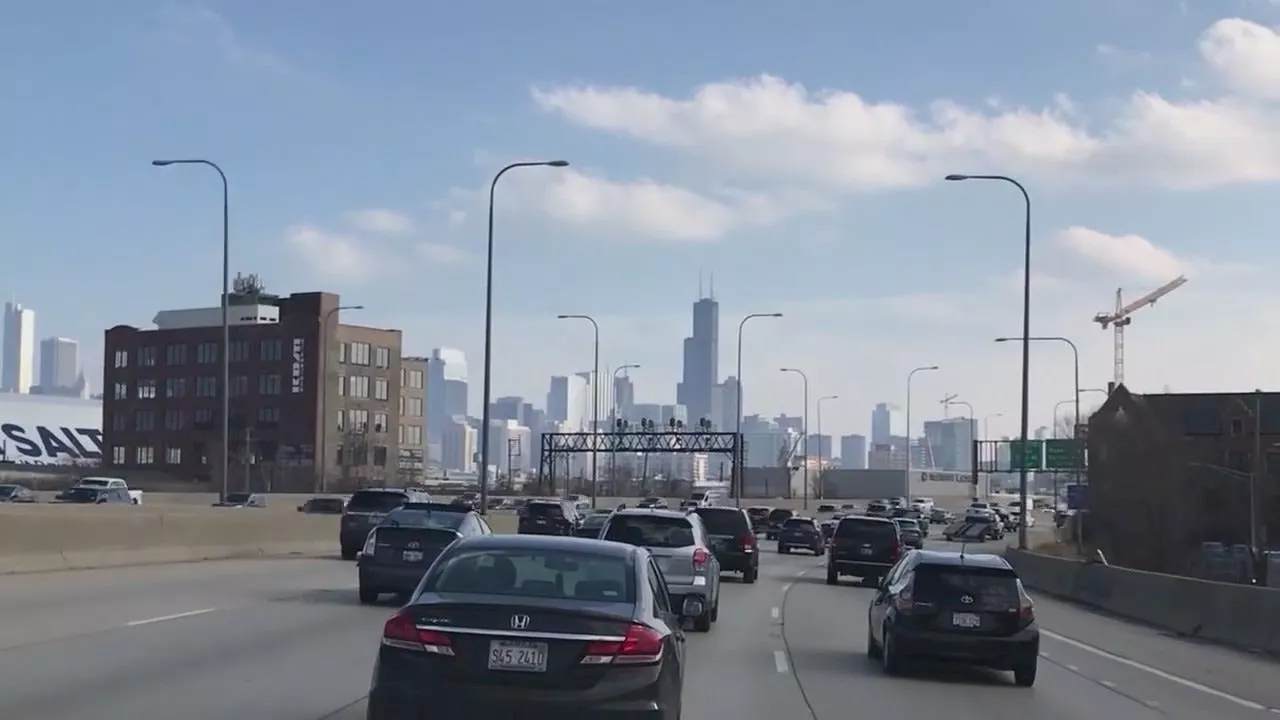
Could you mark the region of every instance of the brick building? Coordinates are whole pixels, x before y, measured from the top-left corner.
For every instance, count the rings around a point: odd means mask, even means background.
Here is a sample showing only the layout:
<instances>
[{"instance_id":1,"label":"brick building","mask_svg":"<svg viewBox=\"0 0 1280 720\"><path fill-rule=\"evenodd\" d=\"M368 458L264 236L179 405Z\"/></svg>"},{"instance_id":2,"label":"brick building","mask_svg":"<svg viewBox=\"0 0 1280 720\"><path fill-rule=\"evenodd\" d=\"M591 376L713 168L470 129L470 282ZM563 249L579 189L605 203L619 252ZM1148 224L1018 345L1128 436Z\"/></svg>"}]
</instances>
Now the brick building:
<instances>
[{"instance_id":1,"label":"brick building","mask_svg":"<svg viewBox=\"0 0 1280 720\"><path fill-rule=\"evenodd\" d=\"M265 293L254 279L240 280L230 297L230 487L305 492L395 481L401 455L401 331L339 324L340 296L322 292L297 293L283 298ZM219 307L159 311L153 330L119 325L105 331L103 423L104 465L124 471L149 472L182 479L216 480L222 426L221 311Z\"/></svg>"},{"instance_id":2,"label":"brick building","mask_svg":"<svg viewBox=\"0 0 1280 720\"><path fill-rule=\"evenodd\" d=\"M425 357L403 357L401 361L401 392L399 406L399 467L402 479L408 482L419 482L425 477L427 464L426 451L426 381L429 359Z\"/></svg>"}]
</instances>

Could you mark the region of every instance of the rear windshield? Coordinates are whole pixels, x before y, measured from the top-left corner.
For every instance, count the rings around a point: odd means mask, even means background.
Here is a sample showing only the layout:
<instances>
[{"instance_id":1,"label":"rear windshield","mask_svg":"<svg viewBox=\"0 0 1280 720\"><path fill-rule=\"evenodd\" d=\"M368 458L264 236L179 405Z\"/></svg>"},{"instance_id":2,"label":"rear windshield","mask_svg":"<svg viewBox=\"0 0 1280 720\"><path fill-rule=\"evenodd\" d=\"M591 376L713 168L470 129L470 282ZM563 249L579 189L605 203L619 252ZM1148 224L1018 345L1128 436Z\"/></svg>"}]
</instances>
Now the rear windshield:
<instances>
[{"instance_id":1,"label":"rear windshield","mask_svg":"<svg viewBox=\"0 0 1280 720\"><path fill-rule=\"evenodd\" d=\"M747 509L747 514L754 517L759 516L767 516L772 510L772 508L766 507L751 507Z\"/></svg>"},{"instance_id":2,"label":"rear windshield","mask_svg":"<svg viewBox=\"0 0 1280 720\"><path fill-rule=\"evenodd\" d=\"M768 517L770 521L780 522L790 518L794 513L793 511L786 509L776 509L771 511Z\"/></svg>"},{"instance_id":3,"label":"rear windshield","mask_svg":"<svg viewBox=\"0 0 1280 720\"><path fill-rule=\"evenodd\" d=\"M860 518L845 518L840 521L835 533L836 537L845 538L879 538L896 537L898 528L891 522L885 521L878 521Z\"/></svg>"},{"instance_id":4,"label":"rear windshield","mask_svg":"<svg viewBox=\"0 0 1280 720\"><path fill-rule=\"evenodd\" d=\"M636 593L633 569L628 558L556 550L526 549L495 550L487 549L483 551L469 551L447 556L425 581L424 592L451 593L467 593L548 598L613 603L635 603Z\"/></svg>"},{"instance_id":5,"label":"rear windshield","mask_svg":"<svg viewBox=\"0 0 1280 720\"><path fill-rule=\"evenodd\" d=\"M719 510L703 508L695 511L701 519L708 533L716 535L739 535L748 532L748 524L741 511L737 510Z\"/></svg>"},{"instance_id":6,"label":"rear windshield","mask_svg":"<svg viewBox=\"0 0 1280 720\"><path fill-rule=\"evenodd\" d=\"M433 528L448 530L458 530L467 514L462 513L434 510L428 511L422 510L399 508L389 513L382 521L383 525L391 527Z\"/></svg>"},{"instance_id":7,"label":"rear windshield","mask_svg":"<svg viewBox=\"0 0 1280 720\"><path fill-rule=\"evenodd\" d=\"M380 491L358 491L352 495L347 505L347 510L353 512L372 512L379 513L388 512L404 504L407 500L405 493Z\"/></svg>"},{"instance_id":8,"label":"rear windshield","mask_svg":"<svg viewBox=\"0 0 1280 720\"><path fill-rule=\"evenodd\" d=\"M331 499L314 499L310 502L313 510L340 510L344 507L344 503L341 499L333 498Z\"/></svg>"},{"instance_id":9,"label":"rear windshield","mask_svg":"<svg viewBox=\"0 0 1280 720\"><path fill-rule=\"evenodd\" d=\"M66 491L63 496L65 499L77 502L92 502L105 495L99 488L83 487L77 487Z\"/></svg>"},{"instance_id":10,"label":"rear windshield","mask_svg":"<svg viewBox=\"0 0 1280 720\"><path fill-rule=\"evenodd\" d=\"M695 540L692 526L688 519L657 516L627 515L618 515L609 524L603 539L654 548L674 548L692 546Z\"/></svg>"},{"instance_id":11,"label":"rear windshield","mask_svg":"<svg viewBox=\"0 0 1280 720\"><path fill-rule=\"evenodd\" d=\"M919 526L915 520L904 519L896 521L896 524L902 529L912 531L919 531Z\"/></svg>"},{"instance_id":12,"label":"rear windshield","mask_svg":"<svg viewBox=\"0 0 1280 720\"><path fill-rule=\"evenodd\" d=\"M797 518L793 518L786 521L783 526L785 528L797 528L812 527L812 521L807 519Z\"/></svg>"},{"instance_id":13,"label":"rear windshield","mask_svg":"<svg viewBox=\"0 0 1280 720\"><path fill-rule=\"evenodd\" d=\"M240 504L247 503L250 499L250 494L246 493L231 493L226 496L226 502Z\"/></svg>"},{"instance_id":14,"label":"rear windshield","mask_svg":"<svg viewBox=\"0 0 1280 720\"><path fill-rule=\"evenodd\" d=\"M969 568L920 565L915 570L913 593L917 601L938 603L949 606L969 605L977 610L992 611L1005 611L1019 606L1019 580L1011 570L988 568ZM965 596L971 598L966 603Z\"/></svg>"},{"instance_id":15,"label":"rear windshield","mask_svg":"<svg viewBox=\"0 0 1280 720\"><path fill-rule=\"evenodd\" d=\"M525 510L526 514L530 516L551 517L563 517L563 508L559 503L531 502L526 505Z\"/></svg>"},{"instance_id":16,"label":"rear windshield","mask_svg":"<svg viewBox=\"0 0 1280 720\"><path fill-rule=\"evenodd\" d=\"M609 514L592 514L585 517L582 523L583 527L602 527L609 518Z\"/></svg>"}]
</instances>

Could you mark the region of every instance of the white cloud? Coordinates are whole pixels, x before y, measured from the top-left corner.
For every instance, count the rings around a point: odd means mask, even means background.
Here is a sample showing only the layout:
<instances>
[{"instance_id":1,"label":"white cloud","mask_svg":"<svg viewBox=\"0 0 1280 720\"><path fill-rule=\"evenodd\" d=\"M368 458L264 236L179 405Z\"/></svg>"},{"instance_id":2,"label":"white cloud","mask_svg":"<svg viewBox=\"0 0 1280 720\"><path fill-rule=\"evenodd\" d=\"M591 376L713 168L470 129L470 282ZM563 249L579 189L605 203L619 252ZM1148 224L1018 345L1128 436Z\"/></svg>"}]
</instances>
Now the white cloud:
<instances>
[{"instance_id":1,"label":"white cloud","mask_svg":"<svg viewBox=\"0 0 1280 720\"><path fill-rule=\"evenodd\" d=\"M390 235L403 235L411 233L414 229L414 222L407 216L389 209L366 209L348 212L346 218L349 224L358 231L370 233Z\"/></svg>"},{"instance_id":2,"label":"white cloud","mask_svg":"<svg viewBox=\"0 0 1280 720\"><path fill-rule=\"evenodd\" d=\"M1187 101L1174 101L1152 92L1135 92L1107 122L1089 122L1078 117L1071 99L1059 97L1046 109L999 106L983 109L940 99L923 108L866 100L850 90L817 91L771 76L707 83L687 97L670 97L635 87L560 86L535 89L531 95L540 108L583 126L703 157L722 171L777 184L804 183L828 190L851 192L920 186L938 181L946 173L998 168L1004 172L1033 174L1062 181L1133 182L1172 188L1195 188L1280 179L1280 111L1256 100L1261 94L1276 91L1275 32L1245 20L1224 20L1205 30L1199 48L1203 63L1238 94Z\"/></svg>"},{"instance_id":3,"label":"white cloud","mask_svg":"<svg viewBox=\"0 0 1280 720\"><path fill-rule=\"evenodd\" d=\"M171 6L164 10L164 19L173 38L185 45L211 44L217 53L229 64L252 70L262 71L275 75L292 75L293 68L279 55L245 42L227 18L207 8Z\"/></svg>"},{"instance_id":4,"label":"white cloud","mask_svg":"<svg viewBox=\"0 0 1280 720\"><path fill-rule=\"evenodd\" d=\"M644 179L629 183L617 183L567 170L547 187L542 202L542 209L551 217L574 225L616 230L619 226L635 233L662 240L693 241L715 240L723 236L736 222L734 208L686 189Z\"/></svg>"},{"instance_id":5,"label":"white cloud","mask_svg":"<svg viewBox=\"0 0 1280 720\"><path fill-rule=\"evenodd\" d=\"M417 245L417 251L426 259L433 264L443 266L450 266L469 262L473 259L472 255L463 249L449 244L433 242L424 242Z\"/></svg>"},{"instance_id":6,"label":"white cloud","mask_svg":"<svg viewBox=\"0 0 1280 720\"><path fill-rule=\"evenodd\" d=\"M360 282L372 277L378 265L376 258L357 237L348 235L331 233L312 225L300 224L288 228L285 233L286 244L318 275L329 280Z\"/></svg>"},{"instance_id":7,"label":"white cloud","mask_svg":"<svg viewBox=\"0 0 1280 720\"><path fill-rule=\"evenodd\" d=\"M1208 275L1219 278L1228 279L1256 273L1259 268L1252 263L1214 261L1178 255L1137 234L1112 235L1085 227L1074 226L1065 229L1058 234L1057 239L1062 246L1099 267L1121 277L1128 277L1162 283L1179 275L1192 277Z\"/></svg>"}]
</instances>

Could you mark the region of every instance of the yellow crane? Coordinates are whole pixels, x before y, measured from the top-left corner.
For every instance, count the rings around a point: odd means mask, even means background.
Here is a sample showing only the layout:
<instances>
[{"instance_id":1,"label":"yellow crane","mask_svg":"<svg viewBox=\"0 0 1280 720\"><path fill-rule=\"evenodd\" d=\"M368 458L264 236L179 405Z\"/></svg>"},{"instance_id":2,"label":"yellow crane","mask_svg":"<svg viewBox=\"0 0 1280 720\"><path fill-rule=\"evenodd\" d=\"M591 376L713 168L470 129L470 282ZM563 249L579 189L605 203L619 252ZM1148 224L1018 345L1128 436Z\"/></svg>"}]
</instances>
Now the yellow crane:
<instances>
[{"instance_id":1,"label":"yellow crane","mask_svg":"<svg viewBox=\"0 0 1280 720\"><path fill-rule=\"evenodd\" d=\"M1126 305L1123 303L1122 289L1117 289L1115 310L1111 313L1099 313L1092 319L1105 330L1109 327L1113 328L1114 336L1114 381L1116 385L1123 383L1124 373L1124 330L1132 321L1131 315L1138 310L1153 304L1158 300L1189 281L1185 276L1179 276L1157 289Z\"/></svg>"}]
</instances>

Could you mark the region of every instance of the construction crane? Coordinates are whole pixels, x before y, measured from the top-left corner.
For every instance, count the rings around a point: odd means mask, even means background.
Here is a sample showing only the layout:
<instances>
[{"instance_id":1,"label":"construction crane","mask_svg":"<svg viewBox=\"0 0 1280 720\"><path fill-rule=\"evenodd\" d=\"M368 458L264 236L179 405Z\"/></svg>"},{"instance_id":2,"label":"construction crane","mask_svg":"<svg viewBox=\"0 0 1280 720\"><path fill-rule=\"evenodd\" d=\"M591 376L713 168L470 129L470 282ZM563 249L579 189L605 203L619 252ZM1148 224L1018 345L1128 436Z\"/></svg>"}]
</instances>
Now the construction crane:
<instances>
[{"instance_id":1,"label":"construction crane","mask_svg":"<svg viewBox=\"0 0 1280 720\"><path fill-rule=\"evenodd\" d=\"M1104 330L1112 326L1114 334L1114 382L1117 386L1123 383L1124 371L1124 330L1132 321L1131 315L1138 310L1153 304L1158 300L1187 282L1186 276L1179 276L1173 280L1133 302L1125 305L1122 298L1122 289L1116 290L1116 305L1114 313L1099 313L1093 319Z\"/></svg>"}]
</instances>

